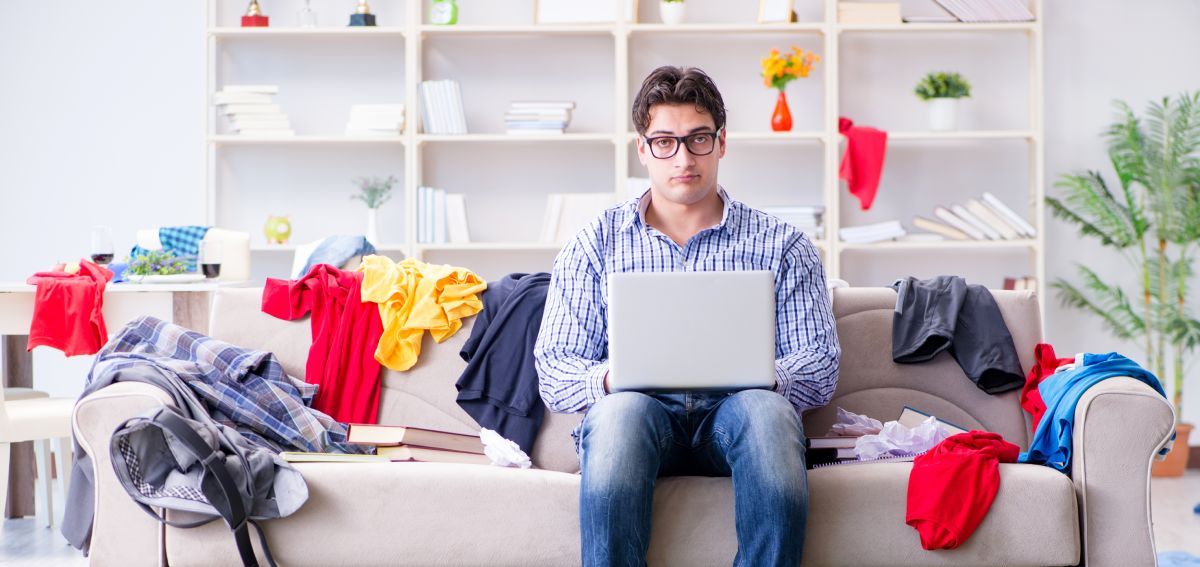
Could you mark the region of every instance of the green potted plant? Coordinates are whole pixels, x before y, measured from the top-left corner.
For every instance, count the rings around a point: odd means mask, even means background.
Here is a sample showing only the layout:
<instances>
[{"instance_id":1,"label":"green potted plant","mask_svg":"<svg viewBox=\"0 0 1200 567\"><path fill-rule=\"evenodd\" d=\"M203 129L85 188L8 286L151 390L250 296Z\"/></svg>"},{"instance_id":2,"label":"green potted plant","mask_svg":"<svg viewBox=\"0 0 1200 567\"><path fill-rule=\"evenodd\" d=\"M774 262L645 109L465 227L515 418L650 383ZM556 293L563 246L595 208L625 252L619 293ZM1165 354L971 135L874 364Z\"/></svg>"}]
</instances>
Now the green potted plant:
<instances>
[{"instance_id":1,"label":"green potted plant","mask_svg":"<svg viewBox=\"0 0 1200 567\"><path fill-rule=\"evenodd\" d=\"M947 131L956 129L957 125L958 103L959 99L970 97L970 84L957 72L930 72L920 80L914 91L918 98L928 103L931 129L937 131Z\"/></svg>"},{"instance_id":2,"label":"green potted plant","mask_svg":"<svg viewBox=\"0 0 1200 567\"><path fill-rule=\"evenodd\" d=\"M1077 226L1081 235L1098 238L1103 245L1116 249L1137 275L1136 283L1128 287L1105 281L1086 265L1076 265L1082 284L1076 285L1061 278L1051 284L1063 304L1097 315L1108 330L1121 339L1140 342L1145 354L1142 364L1170 386L1177 423L1175 447L1164 462L1155 462L1153 472L1157 476L1181 475L1187 465L1189 424L1182 423L1183 393L1188 360L1200 343L1200 322L1190 314L1188 294L1195 246L1200 240L1200 92L1151 103L1141 118L1125 103L1117 102L1120 118L1107 130L1108 154L1120 187L1114 192L1098 171L1065 175L1055 184L1066 192L1061 200L1049 197L1045 200L1055 216ZM1170 380L1166 369L1170 360Z\"/></svg>"},{"instance_id":3,"label":"green potted plant","mask_svg":"<svg viewBox=\"0 0 1200 567\"><path fill-rule=\"evenodd\" d=\"M359 191L351 196L351 200L362 200L368 208L366 238L372 245L380 245L378 233L377 214L377 209L391 198L391 191L398 180L393 176L389 176L385 179L361 177L353 180Z\"/></svg>"},{"instance_id":4,"label":"green potted plant","mask_svg":"<svg viewBox=\"0 0 1200 567\"><path fill-rule=\"evenodd\" d=\"M673 25L681 24L684 20L685 12L685 7L684 0L660 0L659 9L660 7L660 16L664 24Z\"/></svg>"}]
</instances>

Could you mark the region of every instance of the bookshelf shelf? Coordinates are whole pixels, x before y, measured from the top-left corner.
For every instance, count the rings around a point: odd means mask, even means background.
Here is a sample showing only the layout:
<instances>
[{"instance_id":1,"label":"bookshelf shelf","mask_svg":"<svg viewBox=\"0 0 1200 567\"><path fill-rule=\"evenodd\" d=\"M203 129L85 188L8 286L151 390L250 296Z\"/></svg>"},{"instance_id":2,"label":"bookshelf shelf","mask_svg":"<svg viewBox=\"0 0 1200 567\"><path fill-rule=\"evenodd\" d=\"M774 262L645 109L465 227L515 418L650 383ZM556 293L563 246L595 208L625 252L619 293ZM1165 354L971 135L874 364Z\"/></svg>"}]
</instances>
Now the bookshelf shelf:
<instances>
[{"instance_id":1,"label":"bookshelf shelf","mask_svg":"<svg viewBox=\"0 0 1200 567\"><path fill-rule=\"evenodd\" d=\"M562 246L532 241L546 195L561 192L611 192L624 200L628 178L644 175L631 148L637 137L629 121L629 108L644 72L661 64L695 64L724 77L745 75L747 81L720 79L727 103L762 100L757 61L769 46L784 48L793 41L823 57L811 78L813 107L799 110L820 115L791 132L749 130L766 124L736 125L725 134L729 142L749 148L735 159L792 155L805 161L805 183L819 186L819 195L794 196L788 158L731 170L752 186L762 179L776 202L803 201L824 205L824 238L812 241L823 254L827 277L840 279L887 254L918 250L930 258L962 251L988 253L964 268L983 266L998 252L1028 251L1029 267L1013 266L1011 272L1033 275L1044 292L1044 229L1043 22L846 24L838 23L838 0L823 0L798 23L616 23L563 25L512 23L512 13L499 8L472 6L470 24L444 26L425 24L427 1L397 0L385 20L403 25L375 28L324 27L247 29L231 26L245 5L234 0L206 0L206 217L209 224L258 233L259 211L275 202L254 192L261 190L237 176L269 167L294 178L292 155L344 169L330 179L349 179L373 168L400 178L389 241L378 249L439 262L489 262L512 271L548 270L547 259ZM1005 241L900 241L855 245L836 240L839 228L857 216L857 222L873 222L853 211L838 173L844 146L837 119L850 111L863 64L879 66L881 54L850 48L851 42L892 41L894 36L934 64L948 42L1022 42L1028 47L1028 117L1004 123L1008 129L949 131L895 130L888 133L889 143L925 151L987 152L1000 141L1023 142L1029 152L1004 146L1005 155L1028 159L1028 179L1023 192L1001 195L1023 205L1015 211L1034 225L1038 237ZM390 138L305 135L283 138L218 134L220 117L208 103L213 93L233 78L245 84L285 84L283 104L306 127L304 111L380 100L405 103L405 133ZM452 135L422 134L421 80L454 79L461 83L470 126L496 120L493 132ZM471 236L482 241L467 244L421 243L417 234L427 223L417 212L419 186L433 186L464 194ZM498 122L507 100L575 100L578 105L566 134L506 134ZM328 51L349 62L330 85L304 65ZM704 17L726 13L720 0L696 0ZM256 258L281 258L274 253L296 250L294 246L255 246ZM344 122L311 120L313 131L339 132ZM933 206L932 197L911 195L913 214ZM253 215L240 213L230 200L258 200ZM560 63L596 53L583 72ZM321 209L313 197L297 197L295 208ZM1044 0L1030 0L1030 10L1040 19ZM476 163L482 163L478 181L465 181ZM362 37L393 38L386 41L337 41ZM675 44L689 46L684 55L669 52ZM376 58L370 66L356 58L364 53ZM328 206L344 206L345 196L339 194ZM283 61L293 54L304 54L303 62ZM645 5L640 14L658 22ZM899 219L913 232L910 218ZM265 38L296 38L275 43Z\"/></svg>"},{"instance_id":2,"label":"bookshelf shelf","mask_svg":"<svg viewBox=\"0 0 1200 567\"><path fill-rule=\"evenodd\" d=\"M418 134L415 139L419 143L536 143L559 142L601 142L614 143L616 139L615 135L602 133L565 133L561 134L477 134L455 135L436 135Z\"/></svg>"},{"instance_id":3,"label":"bookshelf shelf","mask_svg":"<svg viewBox=\"0 0 1200 567\"><path fill-rule=\"evenodd\" d=\"M251 253L284 253L293 254L299 246L298 244L255 244L250 247ZM401 243L383 243L375 246L376 250L381 252L404 251L408 249L408 245Z\"/></svg>"},{"instance_id":4,"label":"bookshelf shelf","mask_svg":"<svg viewBox=\"0 0 1200 567\"><path fill-rule=\"evenodd\" d=\"M710 34L714 33L735 35L742 34L749 34L753 35L766 33L785 34L821 34L826 31L827 25L823 23L762 24L753 24L682 24L676 25L654 24L629 24L624 28L631 34Z\"/></svg>"},{"instance_id":5,"label":"bookshelf shelf","mask_svg":"<svg viewBox=\"0 0 1200 567\"><path fill-rule=\"evenodd\" d=\"M891 251L896 250L991 250L1033 248L1037 246L1037 241L1033 239L1020 239L1016 240L968 240L956 241L952 240L936 241L890 241L864 244L856 243L839 242L839 249L845 250Z\"/></svg>"},{"instance_id":6,"label":"bookshelf shelf","mask_svg":"<svg viewBox=\"0 0 1200 567\"><path fill-rule=\"evenodd\" d=\"M1037 26L1037 22L1006 23L977 23L949 22L947 23L913 23L891 24L834 24L834 30L841 32L887 32L910 33L941 32L970 32L1021 32L1028 33L1034 31Z\"/></svg>"},{"instance_id":7,"label":"bookshelf shelf","mask_svg":"<svg viewBox=\"0 0 1200 567\"><path fill-rule=\"evenodd\" d=\"M339 27L295 28L279 27L253 28L227 27L211 27L207 29L208 35L219 38L270 37L384 37L403 37L408 31L402 27L348 27Z\"/></svg>"},{"instance_id":8,"label":"bookshelf shelf","mask_svg":"<svg viewBox=\"0 0 1200 567\"><path fill-rule=\"evenodd\" d=\"M398 145L403 145L407 142L403 136L365 136L361 137L301 135L291 136L244 136L236 135L215 135L208 138L211 143L219 145L325 145L348 144Z\"/></svg>"},{"instance_id":9,"label":"bookshelf shelf","mask_svg":"<svg viewBox=\"0 0 1200 567\"><path fill-rule=\"evenodd\" d=\"M610 35L616 32L616 27L612 25L530 25L508 26L466 25L443 26L439 25L421 25L419 31L426 36L475 36L518 35Z\"/></svg>"}]
</instances>

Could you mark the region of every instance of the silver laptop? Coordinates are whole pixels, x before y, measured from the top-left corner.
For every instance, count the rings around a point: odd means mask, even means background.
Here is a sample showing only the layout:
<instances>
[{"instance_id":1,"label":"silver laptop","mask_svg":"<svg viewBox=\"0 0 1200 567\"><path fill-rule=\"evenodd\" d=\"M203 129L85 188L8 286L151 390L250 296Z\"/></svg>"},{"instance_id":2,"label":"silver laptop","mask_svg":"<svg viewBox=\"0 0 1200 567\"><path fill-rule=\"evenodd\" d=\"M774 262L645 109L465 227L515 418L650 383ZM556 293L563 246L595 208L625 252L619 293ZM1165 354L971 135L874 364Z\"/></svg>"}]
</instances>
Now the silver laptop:
<instances>
[{"instance_id":1,"label":"silver laptop","mask_svg":"<svg viewBox=\"0 0 1200 567\"><path fill-rule=\"evenodd\" d=\"M618 273L609 275L608 320L609 379L613 391L734 390L753 388L772 388L775 383L775 301L774 274L769 271L724 271L720 272L656 272Z\"/></svg>"}]
</instances>

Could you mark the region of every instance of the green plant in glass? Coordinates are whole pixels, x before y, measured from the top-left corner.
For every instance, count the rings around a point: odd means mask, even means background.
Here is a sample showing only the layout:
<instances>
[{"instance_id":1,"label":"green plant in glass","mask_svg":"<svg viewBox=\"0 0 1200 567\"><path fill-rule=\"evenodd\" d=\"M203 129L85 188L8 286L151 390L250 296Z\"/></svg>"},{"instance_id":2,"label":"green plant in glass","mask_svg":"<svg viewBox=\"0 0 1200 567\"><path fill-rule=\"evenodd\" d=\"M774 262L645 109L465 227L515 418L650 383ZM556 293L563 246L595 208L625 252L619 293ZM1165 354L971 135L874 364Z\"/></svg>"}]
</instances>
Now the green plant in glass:
<instances>
[{"instance_id":1,"label":"green plant in glass","mask_svg":"<svg viewBox=\"0 0 1200 567\"><path fill-rule=\"evenodd\" d=\"M1180 420L1187 359L1200 344L1200 322L1192 316L1188 304L1195 246L1200 239L1200 92L1152 102L1141 118L1124 102L1116 103L1120 118L1106 132L1109 159L1117 177L1117 190L1112 189L1098 170L1061 176L1056 186L1064 190L1062 200L1048 196L1046 201L1055 216L1077 226L1081 235L1098 238L1103 245L1116 249L1138 276L1137 284L1127 291L1122 285L1106 282L1090 268L1078 263L1079 285L1060 278L1052 284L1061 303L1096 315L1117 338L1142 341L1147 367L1164 380L1170 357L1176 419Z\"/></svg>"},{"instance_id":2,"label":"green plant in glass","mask_svg":"<svg viewBox=\"0 0 1200 567\"><path fill-rule=\"evenodd\" d=\"M970 97L970 83L957 72L931 72L921 79L913 92L923 101L939 98L950 98L954 99Z\"/></svg>"},{"instance_id":3,"label":"green plant in glass","mask_svg":"<svg viewBox=\"0 0 1200 567\"><path fill-rule=\"evenodd\" d=\"M179 257L174 252L165 250L151 250L132 259L127 269L127 273L140 276L159 275L171 275L185 273L187 270L187 266L183 258Z\"/></svg>"},{"instance_id":4,"label":"green plant in glass","mask_svg":"<svg viewBox=\"0 0 1200 567\"><path fill-rule=\"evenodd\" d=\"M385 179L364 177L356 178L352 181L359 187L359 192L350 196L351 200L360 200L364 202L369 209L377 209L385 203L391 198L391 192L394 186L397 182L396 176L389 176Z\"/></svg>"}]
</instances>

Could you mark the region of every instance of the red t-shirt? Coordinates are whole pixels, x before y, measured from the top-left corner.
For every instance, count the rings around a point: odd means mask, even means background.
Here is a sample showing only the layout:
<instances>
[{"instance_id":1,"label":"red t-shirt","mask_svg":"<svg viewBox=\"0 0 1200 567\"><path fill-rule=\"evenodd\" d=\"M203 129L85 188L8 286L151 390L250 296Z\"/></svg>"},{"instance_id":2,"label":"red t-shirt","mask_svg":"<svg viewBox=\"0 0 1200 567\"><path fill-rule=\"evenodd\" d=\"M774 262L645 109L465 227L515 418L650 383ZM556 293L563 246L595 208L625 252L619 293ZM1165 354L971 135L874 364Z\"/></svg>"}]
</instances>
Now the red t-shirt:
<instances>
[{"instance_id":1,"label":"red t-shirt","mask_svg":"<svg viewBox=\"0 0 1200 567\"><path fill-rule=\"evenodd\" d=\"M380 391L379 375L380 367L374 356L383 328L377 304L361 302L362 273L343 271L327 264L317 264L300 280L267 279L263 292L262 311L284 320L295 320L311 313L312 342L306 366L306 381L319 387L312 406L341 422L377 423Z\"/></svg>"},{"instance_id":2,"label":"red t-shirt","mask_svg":"<svg viewBox=\"0 0 1200 567\"><path fill-rule=\"evenodd\" d=\"M61 271L39 272L26 279L28 284L37 286L27 350L31 350L37 346L47 346L61 350L68 356L95 354L107 341L108 335L103 316L103 296L106 285L114 276L112 272L87 260L81 260L79 272L72 274Z\"/></svg>"}]
</instances>

